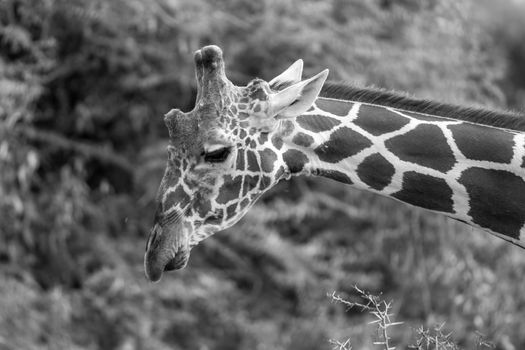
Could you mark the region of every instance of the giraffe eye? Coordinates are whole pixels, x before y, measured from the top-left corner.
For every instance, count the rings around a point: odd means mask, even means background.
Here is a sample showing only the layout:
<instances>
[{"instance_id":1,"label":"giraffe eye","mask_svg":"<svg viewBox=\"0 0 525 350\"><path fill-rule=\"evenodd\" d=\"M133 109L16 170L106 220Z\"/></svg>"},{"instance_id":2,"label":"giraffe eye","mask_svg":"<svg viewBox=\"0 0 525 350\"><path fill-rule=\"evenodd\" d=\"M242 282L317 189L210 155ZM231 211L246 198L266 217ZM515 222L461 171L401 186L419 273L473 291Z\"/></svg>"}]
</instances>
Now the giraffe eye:
<instances>
[{"instance_id":1,"label":"giraffe eye","mask_svg":"<svg viewBox=\"0 0 525 350\"><path fill-rule=\"evenodd\" d=\"M207 162L215 163L224 162L227 158L230 153L231 149L230 147L224 147L209 152L205 152L204 155L204 160Z\"/></svg>"}]
</instances>

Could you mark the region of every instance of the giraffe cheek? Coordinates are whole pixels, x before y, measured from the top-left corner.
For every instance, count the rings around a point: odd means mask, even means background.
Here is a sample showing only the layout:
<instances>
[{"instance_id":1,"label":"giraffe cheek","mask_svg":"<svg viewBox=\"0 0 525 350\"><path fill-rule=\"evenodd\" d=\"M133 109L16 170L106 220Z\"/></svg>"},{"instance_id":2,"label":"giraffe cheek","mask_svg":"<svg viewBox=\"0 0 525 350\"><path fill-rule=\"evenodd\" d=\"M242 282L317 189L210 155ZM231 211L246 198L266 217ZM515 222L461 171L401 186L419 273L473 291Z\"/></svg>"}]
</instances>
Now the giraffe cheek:
<instances>
[{"instance_id":1,"label":"giraffe cheek","mask_svg":"<svg viewBox=\"0 0 525 350\"><path fill-rule=\"evenodd\" d=\"M232 204L226 209L226 213L227 219L233 219L236 215L237 217L237 203L233 203L235 204Z\"/></svg>"},{"instance_id":2,"label":"giraffe cheek","mask_svg":"<svg viewBox=\"0 0 525 350\"><path fill-rule=\"evenodd\" d=\"M224 184L221 188L218 195L217 199L217 203L221 204L225 204L234 199L238 198L240 194L241 188L242 177L240 176L233 178L229 175L224 176Z\"/></svg>"},{"instance_id":3,"label":"giraffe cheek","mask_svg":"<svg viewBox=\"0 0 525 350\"><path fill-rule=\"evenodd\" d=\"M241 211L247 208L250 203L250 200L248 198L245 198L240 202L239 206L239 210Z\"/></svg>"},{"instance_id":4,"label":"giraffe cheek","mask_svg":"<svg viewBox=\"0 0 525 350\"><path fill-rule=\"evenodd\" d=\"M274 179L276 182L280 181L284 176L285 172L285 168L281 165L278 170L277 170L275 174Z\"/></svg>"},{"instance_id":5,"label":"giraffe cheek","mask_svg":"<svg viewBox=\"0 0 525 350\"><path fill-rule=\"evenodd\" d=\"M251 151L247 151L248 169L250 171L255 172L259 172L260 170L259 163L258 165L257 158L255 152Z\"/></svg>"},{"instance_id":6,"label":"giraffe cheek","mask_svg":"<svg viewBox=\"0 0 525 350\"><path fill-rule=\"evenodd\" d=\"M196 205L196 210L199 217L204 218L211 210L211 205L210 201L205 199L202 199L198 201Z\"/></svg>"},{"instance_id":7,"label":"giraffe cheek","mask_svg":"<svg viewBox=\"0 0 525 350\"><path fill-rule=\"evenodd\" d=\"M277 161L277 155L270 149L266 149L262 151L259 151L259 155L261 160L261 167L262 171L266 173L270 173L273 171L275 162Z\"/></svg>"},{"instance_id":8,"label":"giraffe cheek","mask_svg":"<svg viewBox=\"0 0 525 350\"><path fill-rule=\"evenodd\" d=\"M213 213L207 217L204 221L204 224L207 225L220 225L223 221L224 215L224 211L221 209L219 209L219 210L214 213Z\"/></svg>"},{"instance_id":9,"label":"giraffe cheek","mask_svg":"<svg viewBox=\"0 0 525 350\"><path fill-rule=\"evenodd\" d=\"M272 185L272 178L268 176L262 176L261 179L260 189L263 190L265 190L271 187Z\"/></svg>"},{"instance_id":10,"label":"giraffe cheek","mask_svg":"<svg viewBox=\"0 0 525 350\"><path fill-rule=\"evenodd\" d=\"M176 205L180 205L178 206L183 207L188 203L189 203L190 199L189 195L185 192L182 186L178 186L175 191L169 193L166 198L163 204L163 209L166 210L171 208Z\"/></svg>"},{"instance_id":11,"label":"giraffe cheek","mask_svg":"<svg viewBox=\"0 0 525 350\"><path fill-rule=\"evenodd\" d=\"M244 170L245 170L245 156L243 151L239 151L238 155L237 153L236 165L236 169L241 171Z\"/></svg>"},{"instance_id":12,"label":"giraffe cheek","mask_svg":"<svg viewBox=\"0 0 525 350\"><path fill-rule=\"evenodd\" d=\"M244 184L242 196L246 196L248 192L249 192L255 188L256 188L259 181L259 176L246 176L244 179Z\"/></svg>"},{"instance_id":13,"label":"giraffe cheek","mask_svg":"<svg viewBox=\"0 0 525 350\"><path fill-rule=\"evenodd\" d=\"M304 168L308 160L307 156L303 153L297 150L287 150L283 155L283 159L285 163L286 163L291 173L297 173L301 172Z\"/></svg>"}]
</instances>

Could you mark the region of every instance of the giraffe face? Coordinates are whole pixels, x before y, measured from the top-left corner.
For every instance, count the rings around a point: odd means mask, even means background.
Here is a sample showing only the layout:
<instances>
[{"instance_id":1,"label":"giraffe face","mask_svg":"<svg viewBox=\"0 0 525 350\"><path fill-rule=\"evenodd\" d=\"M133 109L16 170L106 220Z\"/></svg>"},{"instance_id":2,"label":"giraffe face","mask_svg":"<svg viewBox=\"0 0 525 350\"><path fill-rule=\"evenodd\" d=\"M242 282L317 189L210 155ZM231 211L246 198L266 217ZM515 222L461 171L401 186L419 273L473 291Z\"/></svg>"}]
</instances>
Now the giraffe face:
<instances>
[{"instance_id":1,"label":"giraffe face","mask_svg":"<svg viewBox=\"0 0 525 350\"><path fill-rule=\"evenodd\" d=\"M195 108L186 114L178 110L171 110L164 118L170 134L167 166L157 196L157 211L146 249L145 262L146 276L153 281L160 280L163 271L183 268L187 263L191 249L201 241L216 232L231 226L239 220L263 193L289 174L289 170L280 152L279 141L287 132L286 121L279 120L298 112L302 113L312 105L326 77L326 72L304 82L299 81L303 62L298 62L283 74L268 83L260 79L253 80L245 87L235 87L225 76L221 50L214 46L208 46L196 52L195 58L199 91ZM290 85L285 89L279 92L271 88L276 86Z\"/></svg>"}]
</instances>

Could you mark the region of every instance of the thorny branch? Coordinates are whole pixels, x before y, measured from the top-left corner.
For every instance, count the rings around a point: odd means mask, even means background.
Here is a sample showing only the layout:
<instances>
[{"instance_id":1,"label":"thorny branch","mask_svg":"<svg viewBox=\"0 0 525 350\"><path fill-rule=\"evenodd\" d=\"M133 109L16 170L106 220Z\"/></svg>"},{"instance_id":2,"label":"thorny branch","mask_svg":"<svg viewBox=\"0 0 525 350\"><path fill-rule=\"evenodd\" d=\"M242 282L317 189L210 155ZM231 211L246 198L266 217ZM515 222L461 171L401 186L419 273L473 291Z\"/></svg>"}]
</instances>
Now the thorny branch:
<instances>
[{"instance_id":1,"label":"thorny branch","mask_svg":"<svg viewBox=\"0 0 525 350\"><path fill-rule=\"evenodd\" d=\"M372 324L377 324L379 335L380 333L380 339L372 344L379 345L385 350L393 350L396 348L389 343L391 339L388 333L390 327L402 324L402 322L392 322L391 318L393 315L390 311L392 306L392 302L386 302L378 297L364 291L355 286L353 287L358 293L367 303L351 302L346 300L333 292L330 296L333 301L341 303L349 309L356 307L360 308L363 311L367 311L377 319L369 323Z\"/></svg>"}]
</instances>

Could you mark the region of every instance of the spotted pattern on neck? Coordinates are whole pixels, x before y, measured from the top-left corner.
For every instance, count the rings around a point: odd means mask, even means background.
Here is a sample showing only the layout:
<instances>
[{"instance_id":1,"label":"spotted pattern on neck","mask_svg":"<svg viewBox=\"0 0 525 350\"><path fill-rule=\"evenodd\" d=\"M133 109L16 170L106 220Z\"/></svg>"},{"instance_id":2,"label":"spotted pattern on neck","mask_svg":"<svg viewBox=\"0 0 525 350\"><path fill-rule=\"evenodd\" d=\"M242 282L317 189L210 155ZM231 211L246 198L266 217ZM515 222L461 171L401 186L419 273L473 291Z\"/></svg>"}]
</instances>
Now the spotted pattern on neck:
<instances>
[{"instance_id":1,"label":"spotted pattern on neck","mask_svg":"<svg viewBox=\"0 0 525 350\"><path fill-rule=\"evenodd\" d=\"M306 173L334 178L333 174L344 174L345 178L336 180L352 184L356 187L391 197L416 206L439 212L496 234L502 234L514 241L524 237L525 213L525 169L522 162L525 152L525 135L519 132L447 118L403 111L393 108L333 99L319 98L312 109L297 119L296 130L285 142L288 147L304 154L302 167ZM308 146L296 141L299 134L314 140Z\"/></svg>"}]
</instances>

